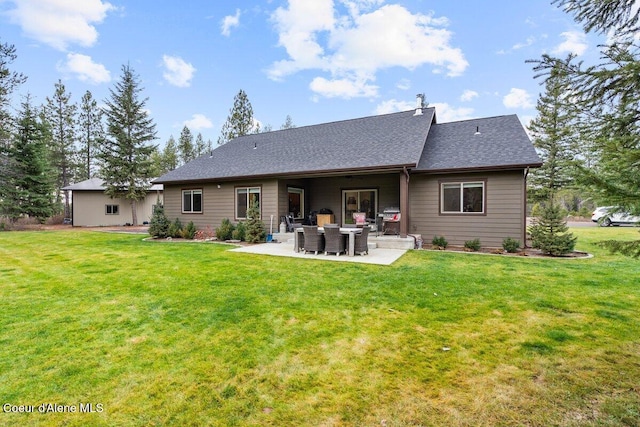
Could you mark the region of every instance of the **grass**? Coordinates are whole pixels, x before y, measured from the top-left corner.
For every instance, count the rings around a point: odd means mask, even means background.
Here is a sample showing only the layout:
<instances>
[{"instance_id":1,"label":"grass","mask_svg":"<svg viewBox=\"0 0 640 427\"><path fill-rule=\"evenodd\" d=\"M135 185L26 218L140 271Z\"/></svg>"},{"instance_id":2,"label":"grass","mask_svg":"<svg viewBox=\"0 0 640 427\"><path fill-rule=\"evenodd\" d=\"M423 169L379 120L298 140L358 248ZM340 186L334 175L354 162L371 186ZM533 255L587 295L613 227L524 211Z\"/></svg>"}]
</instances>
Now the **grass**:
<instances>
[{"instance_id":1,"label":"grass","mask_svg":"<svg viewBox=\"0 0 640 427\"><path fill-rule=\"evenodd\" d=\"M542 259L412 251L391 266L334 263L234 253L224 245L184 243L144 243L140 236L81 231L0 233L0 404L33 405L36 413L0 413L0 425L237 426L549 426L640 426L640 261L609 254L593 244L608 238L636 239L638 228L586 228L573 230L579 237L577 249L595 253L594 259ZM78 407L91 402L100 413L37 413L42 402Z\"/></svg>"}]
</instances>

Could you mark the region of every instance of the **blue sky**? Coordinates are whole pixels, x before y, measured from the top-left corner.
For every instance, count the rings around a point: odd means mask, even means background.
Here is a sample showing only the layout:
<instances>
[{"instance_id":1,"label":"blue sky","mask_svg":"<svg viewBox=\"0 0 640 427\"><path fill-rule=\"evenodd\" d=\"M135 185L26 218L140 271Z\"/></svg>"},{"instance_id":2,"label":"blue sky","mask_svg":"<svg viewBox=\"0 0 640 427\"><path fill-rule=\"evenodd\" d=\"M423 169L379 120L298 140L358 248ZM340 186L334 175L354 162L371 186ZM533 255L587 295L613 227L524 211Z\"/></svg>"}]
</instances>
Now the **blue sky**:
<instances>
[{"instance_id":1,"label":"blue sky","mask_svg":"<svg viewBox=\"0 0 640 427\"><path fill-rule=\"evenodd\" d=\"M128 63L140 77L150 113L156 123L161 147L172 134L177 139L184 125L215 143L237 92L243 88L252 103L255 119L278 130L288 114L300 126L412 109L417 93L425 93L428 104L435 107L439 122L516 113L524 124L536 116L535 104L541 87L526 59L538 59L544 52L562 57L572 52L587 63L598 61L597 45L605 40L584 33L571 17L551 4L550 0L405 0L246 0L242 1L94 0L0 0L0 42L15 45L18 57L10 69L24 73L29 79L12 98L15 106L28 91L39 105L54 93L54 85L60 78L76 103L88 89L101 104L121 74L121 66Z\"/></svg>"}]
</instances>

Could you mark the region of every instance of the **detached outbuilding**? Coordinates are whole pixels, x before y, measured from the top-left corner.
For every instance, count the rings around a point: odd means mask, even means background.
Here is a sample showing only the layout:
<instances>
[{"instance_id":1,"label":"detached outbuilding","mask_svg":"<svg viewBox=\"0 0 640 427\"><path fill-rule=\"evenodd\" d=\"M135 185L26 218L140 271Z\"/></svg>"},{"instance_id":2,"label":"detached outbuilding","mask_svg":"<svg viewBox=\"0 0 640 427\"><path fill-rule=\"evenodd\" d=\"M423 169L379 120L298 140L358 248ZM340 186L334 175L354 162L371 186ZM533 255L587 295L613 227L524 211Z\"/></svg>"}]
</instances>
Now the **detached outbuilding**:
<instances>
[{"instance_id":1,"label":"detached outbuilding","mask_svg":"<svg viewBox=\"0 0 640 427\"><path fill-rule=\"evenodd\" d=\"M437 124L435 108L423 108L419 99L415 110L250 135L239 137L153 181L165 185L165 212L169 219L180 218L183 223L193 221L199 228L219 226L224 217L236 222L244 220L251 201L259 202L262 218L268 226L272 216L277 226L283 216L291 216L297 222L308 221L309 215L330 213L328 221L345 226L354 225L356 216L363 216L373 224L390 208L399 213L398 235L419 234L429 241L435 235L444 236L450 243L462 245L466 240L479 238L484 246L500 246L504 238L509 237L525 241L526 225L526 179L529 168L541 166L541 161L518 118L512 115Z\"/></svg>"},{"instance_id":2,"label":"detached outbuilding","mask_svg":"<svg viewBox=\"0 0 640 427\"><path fill-rule=\"evenodd\" d=\"M119 198L111 198L105 194L104 180L98 178L93 178L67 186L62 190L70 190L72 194L72 225L85 227L94 226L121 226L133 223L130 200ZM137 203L137 216L139 224L150 221L155 205L163 203L163 184L153 184L149 190L145 199Z\"/></svg>"}]
</instances>

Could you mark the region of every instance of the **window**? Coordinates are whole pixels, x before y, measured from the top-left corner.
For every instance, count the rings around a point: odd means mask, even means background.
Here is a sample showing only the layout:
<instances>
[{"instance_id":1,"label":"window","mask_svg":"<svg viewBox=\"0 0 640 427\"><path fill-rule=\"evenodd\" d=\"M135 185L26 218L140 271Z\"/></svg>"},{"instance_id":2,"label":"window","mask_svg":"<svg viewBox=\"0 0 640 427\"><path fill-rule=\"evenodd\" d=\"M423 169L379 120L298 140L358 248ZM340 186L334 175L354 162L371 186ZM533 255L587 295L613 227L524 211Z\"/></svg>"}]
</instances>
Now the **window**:
<instances>
[{"instance_id":1,"label":"window","mask_svg":"<svg viewBox=\"0 0 640 427\"><path fill-rule=\"evenodd\" d=\"M118 215L119 213L119 205L106 205L106 211L105 209L106 215Z\"/></svg>"},{"instance_id":2,"label":"window","mask_svg":"<svg viewBox=\"0 0 640 427\"><path fill-rule=\"evenodd\" d=\"M300 219L304 217L304 189L300 188L288 187L288 213L295 219Z\"/></svg>"},{"instance_id":3,"label":"window","mask_svg":"<svg viewBox=\"0 0 640 427\"><path fill-rule=\"evenodd\" d=\"M441 213L468 213L485 214L484 199L484 192L485 182L449 182L447 183L441 183Z\"/></svg>"},{"instance_id":4,"label":"window","mask_svg":"<svg viewBox=\"0 0 640 427\"><path fill-rule=\"evenodd\" d=\"M248 210L252 203L256 203L260 204L260 195L261 191L260 187L245 187L241 188L236 188L236 219L240 220L242 219L246 219L246 214Z\"/></svg>"},{"instance_id":5,"label":"window","mask_svg":"<svg viewBox=\"0 0 640 427\"><path fill-rule=\"evenodd\" d=\"M202 213L202 189L194 189L192 190L183 190L182 193L183 198L182 211L184 213Z\"/></svg>"}]
</instances>

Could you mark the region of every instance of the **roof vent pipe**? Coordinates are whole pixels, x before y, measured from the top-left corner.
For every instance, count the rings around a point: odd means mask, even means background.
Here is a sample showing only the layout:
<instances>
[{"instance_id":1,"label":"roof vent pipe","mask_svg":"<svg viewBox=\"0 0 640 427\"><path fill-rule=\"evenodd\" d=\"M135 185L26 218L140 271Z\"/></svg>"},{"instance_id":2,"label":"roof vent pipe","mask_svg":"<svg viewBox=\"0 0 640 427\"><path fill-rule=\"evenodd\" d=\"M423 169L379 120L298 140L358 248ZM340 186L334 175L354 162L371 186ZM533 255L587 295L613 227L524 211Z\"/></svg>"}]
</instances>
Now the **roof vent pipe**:
<instances>
[{"instance_id":1,"label":"roof vent pipe","mask_svg":"<svg viewBox=\"0 0 640 427\"><path fill-rule=\"evenodd\" d=\"M423 114L422 110L424 103L424 94L417 94L416 97L416 107L415 111L414 116L419 116Z\"/></svg>"}]
</instances>

